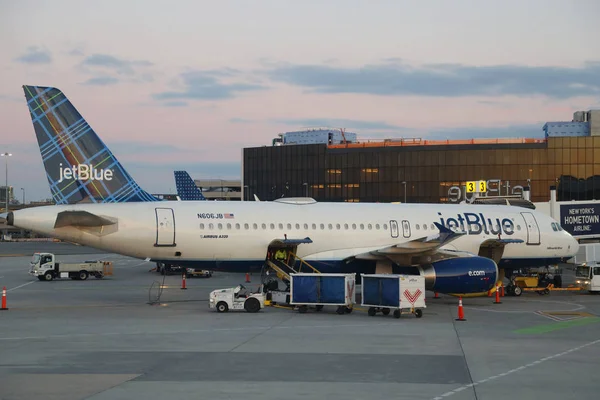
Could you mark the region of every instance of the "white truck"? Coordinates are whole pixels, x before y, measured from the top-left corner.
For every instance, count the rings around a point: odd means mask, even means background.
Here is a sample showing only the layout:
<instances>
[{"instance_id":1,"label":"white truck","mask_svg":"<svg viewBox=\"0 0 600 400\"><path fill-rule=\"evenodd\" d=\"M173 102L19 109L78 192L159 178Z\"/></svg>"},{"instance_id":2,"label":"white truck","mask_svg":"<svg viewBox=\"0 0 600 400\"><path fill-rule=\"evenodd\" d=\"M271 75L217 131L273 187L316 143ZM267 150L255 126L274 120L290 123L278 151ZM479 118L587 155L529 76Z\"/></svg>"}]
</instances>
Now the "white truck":
<instances>
[{"instance_id":1,"label":"white truck","mask_svg":"<svg viewBox=\"0 0 600 400\"><path fill-rule=\"evenodd\" d=\"M575 273L576 285L583 290L587 290L591 293L600 293L600 262L594 261L590 263L583 263L575 268Z\"/></svg>"},{"instance_id":2,"label":"white truck","mask_svg":"<svg viewBox=\"0 0 600 400\"><path fill-rule=\"evenodd\" d=\"M215 309L216 307L217 312L223 313L232 310L245 310L248 312L254 313L259 311L265 307L265 294L261 292L257 293L251 293L241 284L233 288L220 289L212 291L209 297L209 309Z\"/></svg>"},{"instance_id":3,"label":"white truck","mask_svg":"<svg viewBox=\"0 0 600 400\"><path fill-rule=\"evenodd\" d=\"M34 253L30 265L30 269L29 273L34 276L37 276L40 281L50 281L56 278L70 278L74 280L86 280L90 274L99 279L113 274L112 267L112 262L100 261L87 261L83 263L74 263L70 264L57 262L53 253Z\"/></svg>"}]
</instances>

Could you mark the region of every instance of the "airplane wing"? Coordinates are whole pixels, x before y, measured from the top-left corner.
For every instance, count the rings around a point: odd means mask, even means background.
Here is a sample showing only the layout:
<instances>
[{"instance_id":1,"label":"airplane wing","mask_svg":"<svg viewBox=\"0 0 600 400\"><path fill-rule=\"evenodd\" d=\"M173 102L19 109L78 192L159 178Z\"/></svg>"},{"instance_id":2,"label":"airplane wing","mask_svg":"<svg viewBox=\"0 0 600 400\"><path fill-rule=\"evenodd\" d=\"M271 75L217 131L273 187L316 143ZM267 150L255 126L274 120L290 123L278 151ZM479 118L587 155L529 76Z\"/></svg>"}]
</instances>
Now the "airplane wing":
<instances>
[{"instance_id":1,"label":"airplane wing","mask_svg":"<svg viewBox=\"0 0 600 400\"><path fill-rule=\"evenodd\" d=\"M439 232L435 234L415 239L410 241L376 250L376 252L383 255L394 254L416 254L428 252L436 250L449 243L466 234L465 232L456 232L451 230L436 222L433 222L439 230Z\"/></svg>"},{"instance_id":2,"label":"airplane wing","mask_svg":"<svg viewBox=\"0 0 600 400\"><path fill-rule=\"evenodd\" d=\"M466 232L455 232L436 222L433 222L439 231L438 233L418 238L405 242L390 246L388 246L365 253L353 256L358 259L391 258L406 256L411 257L418 256L422 256L433 253L449 243L466 234Z\"/></svg>"},{"instance_id":3,"label":"airplane wing","mask_svg":"<svg viewBox=\"0 0 600 400\"><path fill-rule=\"evenodd\" d=\"M109 225L113 225L117 223L117 221L106 217L102 217L86 211L64 211L57 214L56 220L53 228L58 228L70 226L79 227L101 227Z\"/></svg>"},{"instance_id":4,"label":"airplane wing","mask_svg":"<svg viewBox=\"0 0 600 400\"><path fill-rule=\"evenodd\" d=\"M435 259L460 257L465 252L452 250L445 250L441 248L460 237L466 235L466 232L455 232L434 221L435 226L439 229L439 233L428 236L418 238L399 244L385 247L353 256L358 259L378 259L387 258L397 262L413 260L422 258L431 261ZM523 239L487 239L480 244L480 248L502 248L508 244L513 243L522 243Z\"/></svg>"},{"instance_id":5,"label":"airplane wing","mask_svg":"<svg viewBox=\"0 0 600 400\"><path fill-rule=\"evenodd\" d=\"M504 247L506 244L515 243L522 243L525 241L521 239L489 239L482 242L481 245L482 246Z\"/></svg>"}]
</instances>

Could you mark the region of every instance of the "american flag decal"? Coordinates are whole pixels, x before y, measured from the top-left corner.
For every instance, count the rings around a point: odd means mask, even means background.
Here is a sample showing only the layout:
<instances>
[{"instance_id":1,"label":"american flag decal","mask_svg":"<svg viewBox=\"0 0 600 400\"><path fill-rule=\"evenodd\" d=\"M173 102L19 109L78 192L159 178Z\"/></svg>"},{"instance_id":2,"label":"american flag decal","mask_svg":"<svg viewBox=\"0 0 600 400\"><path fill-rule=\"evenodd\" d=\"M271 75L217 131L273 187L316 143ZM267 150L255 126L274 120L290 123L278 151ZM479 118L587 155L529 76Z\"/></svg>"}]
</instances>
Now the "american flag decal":
<instances>
[{"instance_id":1,"label":"american flag decal","mask_svg":"<svg viewBox=\"0 0 600 400\"><path fill-rule=\"evenodd\" d=\"M420 296L422 293L419 288L413 293L409 292L409 291L407 288L403 293L404 295L411 304L414 305L414 304Z\"/></svg>"},{"instance_id":2,"label":"american flag decal","mask_svg":"<svg viewBox=\"0 0 600 400\"><path fill-rule=\"evenodd\" d=\"M232 213L225 213L224 216L225 219L230 219L234 218L234 214Z\"/></svg>"}]
</instances>

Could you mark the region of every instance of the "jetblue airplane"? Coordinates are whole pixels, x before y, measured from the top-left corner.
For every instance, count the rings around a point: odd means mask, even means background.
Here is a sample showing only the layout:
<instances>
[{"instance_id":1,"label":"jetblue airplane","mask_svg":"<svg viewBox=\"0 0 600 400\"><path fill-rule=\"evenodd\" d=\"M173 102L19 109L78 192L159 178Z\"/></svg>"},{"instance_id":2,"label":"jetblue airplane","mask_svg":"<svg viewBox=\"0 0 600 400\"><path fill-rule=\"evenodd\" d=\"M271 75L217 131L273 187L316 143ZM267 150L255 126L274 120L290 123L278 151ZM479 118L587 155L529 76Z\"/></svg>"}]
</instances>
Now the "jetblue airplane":
<instances>
[{"instance_id":1,"label":"jetblue airplane","mask_svg":"<svg viewBox=\"0 0 600 400\"><path fill-rule=\"evenodd\" d=\"M201 191L197 186L194 181L186 171L174 171L174 174L176 183L176 187L179 198L183 201L206 200Z\"/></svg>"},{"instance_id":2,"label":"jetblue airplane","mask_svg":"<svg viewBox=\"0 0 600 400\"><path fill-rule=\"evenodd\" d=\"M309 198L283 198L270 202L225 202L191 201L171 202L149 201L61 205L30 208L7 213L7 224L130 257L210 270L233 272L260 271L270 251L278 246L291 246L296 254L321 272L352 273L414 273L426 276L426 289L453 295L481 295L494 288L504 268L553 264L575 256L579 243L553 219L537 211L513 206L452 204L319 203ZM73 124L88 125L72 117L71 104L59 89L47 87L24 86L25 94L30 108L35 130L44 132L52 142L61 141L59 153L70 152L80 131L72 128ZM103 158L91 155L84 159L86 167L78 158L69 158L68 171L86 171L89 182L99 188L112 187L114 176L128 176L115 159L105 163L96 161ZM60 176L67 181L75 176L75 172L62 172ZM89 126L86 131L92 141L99 141ZM138 188L132 180L127 186Z\"/></svg>"}]
</instances>

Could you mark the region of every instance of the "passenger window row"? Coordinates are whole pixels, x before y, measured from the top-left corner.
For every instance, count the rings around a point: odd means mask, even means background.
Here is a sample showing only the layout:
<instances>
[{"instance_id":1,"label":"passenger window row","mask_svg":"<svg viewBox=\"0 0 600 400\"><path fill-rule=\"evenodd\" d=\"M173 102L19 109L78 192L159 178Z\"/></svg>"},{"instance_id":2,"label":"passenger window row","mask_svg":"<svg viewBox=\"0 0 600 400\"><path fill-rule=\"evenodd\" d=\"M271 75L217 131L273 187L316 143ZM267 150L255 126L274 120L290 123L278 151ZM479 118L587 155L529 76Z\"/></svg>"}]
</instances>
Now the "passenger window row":
<instances>
[{"instance_id":1,"label":"passenger window row","mask_svg":"<svg viewBox=\"0 0 600 400\"><path fill-rule=\"evenodd\" d=\"M354 230L358 229L363 230L378 230L383 229L385 232L388 228L388 224L370 224L355 224L357 223L349 224L348 223L342 224L334 224L330 223L326 224L323 223L319 224L314 223L310 224L306 223L302 224L298 223L294 224L289 223L285 224L287 230L292 230L292 226L297 230L303 229L308 231L309 229L316 230L318 229L323 230L327 229L330 230ZM284 223L277 223L279 224L272 223L268 224L264 223L260 224L254 223L253 224L245 223L243 225L243 230L256 230L260 229L265 230L269 229L274 231L277 227L280 231L284 229ZM211 230L215 229L215 224L218 230L226 229L230 230L234 229L238 230L242 229L242 224L238 223L234 224L229 223L225 224L220 223L216 224L210 223L208 224L200 223L200 229L207 229Z\"/></svg>"},{"instance_id":2,"label":"passenger window row","mask_svg":"<svg viewBox=\"0 0 600 400\"><path fill-rule=\"evenodd\" d=\"M383 229L385 232L388 228L388 224L357 224L331 224L333 223L325 224L314 224L316 223L309 224L305 223L301 225L298 223L294 224L287 223L286 226L287 230L292 230L292 226L297 230L301 230L301 226L305 230L317 230L319 227L321 231L326 229L331 230L348 230L352 229L369 230L378 230ZM265 230L269 229L275 231L276 227L280 230L284 230L284 223L277 223L279 224L272 223L268 224L264 223L261 224L253 223L251 227L249 223L243 223L243 229L246 230L256 230L260 229ZM239 223L233 224L229 223L225 224L219 223L216 225L217 229L221 230L225 229L230 230L234 229L238 230L242 229L242 225ZM437 230L434 224L429 225L425 224L416 224L415 226L416 230L428 230L426 229ZM203 230L204 229L215 230L215 224L211 223L207 224L201 223L199 227ZM552 223L552 227L555 231L559 230L563 230L558 223ZM496 225L493 228L498 231L500 226ZM521 226L517 225L516 227L519 232L521 230ZM461 230L457 227L455 228L450 228L455 231Z\"/></svg>"}]
</instances>

